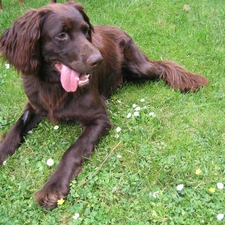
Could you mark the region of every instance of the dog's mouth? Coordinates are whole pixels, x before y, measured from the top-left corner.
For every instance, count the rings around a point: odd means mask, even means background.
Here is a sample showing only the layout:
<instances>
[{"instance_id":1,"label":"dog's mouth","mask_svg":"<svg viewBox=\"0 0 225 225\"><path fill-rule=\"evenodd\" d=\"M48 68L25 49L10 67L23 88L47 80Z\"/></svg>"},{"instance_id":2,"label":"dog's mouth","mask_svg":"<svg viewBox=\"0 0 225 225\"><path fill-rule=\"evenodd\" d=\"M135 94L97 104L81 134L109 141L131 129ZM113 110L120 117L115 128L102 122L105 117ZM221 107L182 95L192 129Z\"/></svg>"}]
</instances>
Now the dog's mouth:
<instances>
[{"instance_id":1,"label":"dog's mouth","mask_svg":"<svg viewBox=\"0 0 225 225\"><path fill-rule=\"evenodd\" d=\"M88 84L89 82L89 78L90 74L86 73L80 73L76 71L71 69L63 64L59 62L56 62L52 65L54 65L54 67L61 75L60 79L61 81L62 86L66 92L74 92L76 91L78 87L82 87Z\"/></svg>"}]
</instances>

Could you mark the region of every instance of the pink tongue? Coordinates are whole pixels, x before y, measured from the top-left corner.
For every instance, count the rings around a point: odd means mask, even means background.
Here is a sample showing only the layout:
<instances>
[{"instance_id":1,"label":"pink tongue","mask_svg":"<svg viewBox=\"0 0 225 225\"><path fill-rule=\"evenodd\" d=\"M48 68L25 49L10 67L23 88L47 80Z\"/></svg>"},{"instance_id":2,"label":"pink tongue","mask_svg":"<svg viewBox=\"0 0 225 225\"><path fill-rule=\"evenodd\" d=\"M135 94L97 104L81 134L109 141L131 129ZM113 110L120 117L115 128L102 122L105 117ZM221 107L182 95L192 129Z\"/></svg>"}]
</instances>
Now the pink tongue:
<instances>
[{"instance_id":1,"label":"pink tongue","mask_svg":"<svg viewBox=\"0 0 225 225\"><path fill-rule=\"evenodd\" d=\"M79 75L78 73L72 70L64 65L62 65L61 74L61 83L63 87L66 90L64 91L71 92L75 92L77 89L79 81L78 82Z\"/></svg>"}]
</instances>

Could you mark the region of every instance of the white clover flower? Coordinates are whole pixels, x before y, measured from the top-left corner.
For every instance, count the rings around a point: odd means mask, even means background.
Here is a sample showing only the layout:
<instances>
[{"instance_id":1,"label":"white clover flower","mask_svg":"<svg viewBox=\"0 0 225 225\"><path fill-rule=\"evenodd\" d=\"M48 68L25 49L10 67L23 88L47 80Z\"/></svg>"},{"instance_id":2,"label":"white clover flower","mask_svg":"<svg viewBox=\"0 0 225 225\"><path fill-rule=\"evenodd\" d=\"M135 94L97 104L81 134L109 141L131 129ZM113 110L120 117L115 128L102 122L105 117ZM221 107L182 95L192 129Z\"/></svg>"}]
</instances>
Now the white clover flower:
<instances>
[{"instance_id":1,"label":"white clover flower","mask_svg":"<svg viewBox=\"0 0 225 225\"><path fill-rule=\"evenodd\" d=\"M5 64L5 68L8 69L10 68L10 64Z\"/></svg>"},{"instance_id":2,"label":"white clover flower","mask_svg":"<svg viewBox=\"0 0 225 225\"><path fill-rule=\"evenodd\" d=\"M135 104L133 104L132 107L135 108L138 106Z\"/></svg>"},{"instance_id":3,"label":"white clover flower","mask_svg":"<svg viewBox=\"0 0 225 225\"><path fill-rule=\"evenodd\" d=\"M122 158L122 156L121 155L117 155L117 158Z\"/></svg>"},{"instance_id":4,"label":"white clover flower","mask_svg":"<svg viewBox=\"0 0 225 225\"><path fill-rule=\"evenodd\" d=\"M221 190L224 188L224 184L220 182L217 183L217 188Z\"/></svg>"},{"instance_id":5,"label":"white clover flower","mask_svg":"<svg viewBox=\"0 0 225 225\"><path fill-rule=\"evenodd\" d=\"M54 160L50 158L50 159L47 160L46 164L50 167L54 165Z\"/></svg>"},{"instance_id":6,"label":"white clover flower","mask_svg":"<svg viewBox=\"0 0 225 225\"><path fill-rule=\"evenodd\" d=\"M156 117L155 113L154 112L150 112L149 115L149 116Z\"/></svg>"},{"instance_id":7,"label":"white clover flower","mask_svg":"<svg viewBox=\"0 0 225 225\"><path fill-rule=\"evenodd\" d=\"M75 220L77 220L80 216L80 214L79 213L75 213L73 217L71 217Z\"/></svg>"},{"instance_id":8,"label":"white clover flower","mask_svg":"<svg viewBox=\"0 0 225 225\"><path fill-rule=\"evenodd\" d=\"M217 220L221 220L220 221L224 219L224 214L219 213L217 216Z\"/></svg>"},{"instance_id":9,"label":"white clover flower","mask_svg":"<svg viewBox=\"0 0 225 225\"><path fill-rule=\"evenodd\" d=\"M119 134L117 134L116 133L115 138L119 138Z\"/></svg>"},{"instance_id":10,"label":"white clover flower","mask_svg":"<svg viewBox=\"0 0 225 225\"><path fill-rule=\"evenodd\" d=\"M54 130L58 130L59 128L59 126L57 124L55 127L54 125Z\"/></svg>"},{"instance_id":11,"label":"white clover flower","mask_svg":"<svg viewBox=\"0 0 225 225\"><path fill-rule=\"evenodd\" d=\"M140 116L139 112L137 110L135 113L134 111L134 116L138 117L139 116Z\"/></svg>"},{"instance_id":12,"label":"white clover flower","mask_svg":"<svg viewBox=\"0 0 225 225\"><path fill-rule=\"evenodd\" d=\"M5 161L7 160L3 161L3 166L5 166L7 161Z\"/></svg>"},{"instance_id":13,"label":"white clover flower","mask_svg":"<svg viewBox=\"0 0 225 225\"><path fill-rule=\"evenodd\" d=\"M127 118L130 118L132 114L130 113L128 113Z\"/></svg>"},{"instance_id":14,"label":"white clover flower","mask_svg":"<svg viewBox=\"0 0 225 225\"><path fill-rule=\"evenodd\" d=\"M135 108L136 111L140 111L141 109L139 106Z\"/></svg>"},{"instance_id":15,"label":"white clover flower","mask_svg":"<svg viewBox=\"0 0 225 225\"><path fill-rule=\"evenodd\" d=\"M182 191L184 187L184 185L182 184L178 184L180 185L177 185L176 189L179 191Z\"/></svg>"},{"instance_id":16,"label":"white clover flower","mask_svg":"<svg viewBox=\"0 0 225 225\"><path fill-rule=\"evenodd\" d=\"M144 102L145 102L145 99L144 98L139 101Z\"/></svg>"},{"instance_id":17,"label":"white clover flower","mask_svg":"<svg viewBox=\"0 0 225 225\"><path fill-rule=\"evenodd\" d=\"M118 128L117 126L116 131L118 134L121 130L121 128L119 127Z\"/></svg>"}]
</instances>

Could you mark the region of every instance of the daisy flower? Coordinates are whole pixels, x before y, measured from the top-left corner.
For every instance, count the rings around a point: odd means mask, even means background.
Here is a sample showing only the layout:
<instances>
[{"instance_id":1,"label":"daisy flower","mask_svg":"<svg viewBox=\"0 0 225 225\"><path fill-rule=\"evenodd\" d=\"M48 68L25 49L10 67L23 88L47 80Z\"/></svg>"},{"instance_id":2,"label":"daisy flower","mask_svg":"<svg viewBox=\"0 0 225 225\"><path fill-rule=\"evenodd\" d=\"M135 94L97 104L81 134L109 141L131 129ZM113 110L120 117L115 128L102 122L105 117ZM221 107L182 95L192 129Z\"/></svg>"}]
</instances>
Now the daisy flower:
<instances>
[{"instance_id":1,"label":"daisy flower","mask_svg":"<svg viewBox=\"0 0 225 225\"><path fill-rule=\"evenodd\" d=\"M217 188L221 190L224 188L224 184L220 182L217 183Z\"/></svg>"},{"instance_id":2,"label":"daisy flower","mask_svg":"<svg viewBox=\"0 0 225 225\"><path fill-rule=\"evenodd\" d=\"M139 106L135 108L136 111L140 111L141 108Z\"/></svg>"},{"instance_id":3,"label":"daisy flower","mask_svg":"<svg viewBox=\"0 0 225 225\"><path fill-rule=\"evenodd\" d=\"M140 116L139 112L137 110L135 113L134 111L134 116L138 117L139 116Z\"/></svg>"},{"instance_id":4,"label":"daisy flower","mask_svg":"<svg viewBox=\"0 0 225 225\"><path fill-rule=\"evenodd\" d=\"M127 118L130 118L132 114L130 113L128 113Z\"/></svg>"},{"instance_id":5,"label":"daisy flower","mask_svg":"<svg viewBox=\"0 0 225 225\"><path fill-rule=\"evenodd\" d=\"M119 189L117 187L113 187L112 192L113 193L117 191Z\"/></svg>"},{"instance_id":6,"label":"daisy flower","mask_svg":"<svg viewBox=\"0 0 225 225\"><path fill-rule=\"evenodd\" d=\"M122 156L121 155L117 155L117 158L122 158Z\"/></svg>"},{"instance_id":7,"label":"daisy flower","mask_svg":"<svg viewBox=\"0 0 225 225\"><path fill-rule=\"evenodd\" d=\"M153 195L152 194L153 198L158 198L159 197L159 193L161 192L157 191L152 193L154 194Z\"/></svg>"},{"instance_id":8,"label":"daisy flower","mask_svg":"<svg viewBox=\"0 0 225 225\"><path fill-rule=\"evenodd\" d=\"M80 214L79 213L75 213L73 217L74 220L77 220L80 216Z\"/></svg>"},{"instance_id":9,"label":"daisy flower","mask_svg":"<svg viewBox=\"0 0 225 225\"><path fill-rule=\"evenodd\" d=\"M10 64L5 64L5 68L8 69L10 68Z\"/></svg>"},{"instance_id":10,"label":"daisy flower","mask_svg":"<svg viewBox=\"0 0 225 225\"><path fill-rule=\"evenodd\" d=\"M54 125L54 130L58 130L59 128L59 126L57 124L55 127Z\"/></svg>"},{"instance_id":11,"label":"daisy flower","mask_svg":"<svg viewBox=\"0 0 225 225\"><path fill-rule=\"evenodd\" d=\"M155 117L156 116L154 112L150 112L149 115L150 116Z\"/></svg>"},{"instance_id":12,"label":"daisy flower","mask_svg":"<svg viewBox=\"0 0 225 225\"><path fill-rule=\"evenodd\" d=\"M186 4L183 6L183 10L186 11L190 11L190 6Z\"/></svg>"},{"instance_id":13,"label":"daisy flower","mask_svg":"<svg viewBox=\"0 0 225 225\"><path fill-rule=\"evenodd\" d=\"M182 191L184 187L184 185L182 184L178 184L180 185L177 185L176 189L179 191Z\"/></svg>"},{"instance_id":14,"label":"daisy flower","mask_svg":"<svg viewBox=\"0 0 225 225\"><path fill-rule=\"evenodd\" d=\"M54 165L54 160L50 158L50 159L47 160L46 164L50 167Z\"/></svg>"},{"instance_id":15,"label":"daisy flower","mask_svg":"<svg viewBox=\"0 0 225 225\"><path fill-rule=\"evenodd\" d=\"M121 128L119 127L118 128L117 126L116 131L118 134L121 130Z\"/></svg>"},{"instance_id":16,"label":"daisy flower","mask_svg":"<svg viewBox=\"0 0 225 225\"><path fill-rule=\"evenodd\" d=\"M145 102L145 99L144 98L139 101L144 102Z\"/></svg>"},{"instance_id":17,"label":"daisy flower","mask_svg":"<svg viewBox=\"0 0 225 225\"><path fill-rule=\"evenodd\" d=\"M138 106L135 104L133 104L132 107L135 108Z\"/></svg>"},{"instance_id":18,"label":"daisy flower","mask_svg":"<svg viewBox=\"0 0 225 225\"><path fill-rule=\"evenodd\" d=\"M217 215L217 220L221 220L220 221L224 219L224 214L220 213Z\"/></svg>"}]
</instances>

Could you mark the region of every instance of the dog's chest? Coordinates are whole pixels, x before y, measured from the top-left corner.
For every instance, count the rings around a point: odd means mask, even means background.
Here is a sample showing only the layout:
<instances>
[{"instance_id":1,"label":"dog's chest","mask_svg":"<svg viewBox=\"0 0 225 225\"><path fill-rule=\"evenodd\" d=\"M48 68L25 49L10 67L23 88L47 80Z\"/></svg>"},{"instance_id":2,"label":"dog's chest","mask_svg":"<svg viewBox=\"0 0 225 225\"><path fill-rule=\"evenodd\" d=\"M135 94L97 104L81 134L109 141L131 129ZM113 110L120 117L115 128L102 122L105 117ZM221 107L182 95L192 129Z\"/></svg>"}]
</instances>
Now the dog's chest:
<instances>
[{"instance_id":1,"label":"dog's chest","mask_svg":"<svg viewBox=\"0 0 225 225\"><path fill-rule=\"evenodd\" d=\"M34 91L32 93L27 90L30 90L25 88L25 91L31 104L38 112L42 113L52 121L54 122L63 118L60 117L62 117L60 112L63 112L67 114L67 111L70 111L70 105L73 100L73 96L69 93L66 92L61 88L57 85L43 85L41 86L40 86Z\"/></svg>"}]
</instances>

